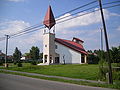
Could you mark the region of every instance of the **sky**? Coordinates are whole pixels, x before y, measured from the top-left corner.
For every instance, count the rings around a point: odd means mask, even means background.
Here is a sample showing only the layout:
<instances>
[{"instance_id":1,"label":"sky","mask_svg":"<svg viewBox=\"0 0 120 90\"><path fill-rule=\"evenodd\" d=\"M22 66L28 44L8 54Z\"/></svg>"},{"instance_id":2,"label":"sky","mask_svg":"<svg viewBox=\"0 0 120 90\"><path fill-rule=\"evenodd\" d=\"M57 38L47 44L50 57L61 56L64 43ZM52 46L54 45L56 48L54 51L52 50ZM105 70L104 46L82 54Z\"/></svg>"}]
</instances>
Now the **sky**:
<instances>
[{"instance_id":1,"label":"sky","mask_svg":"<svg viewBox=\"0 0 120 90\"><path fill-rule=\"evenodd\" d=\"M78 7L86 4L95 0L0 0L0 38L5 36L5 33L9 35L21 31L27 27L39 24L41 25L47 10L48 6L51 5L54 15L58 19L62 17L69 16L67 19L70 18L74 17L71 13L67 13L63 15L62 14L68 11ZM55 25L56 36L57 38L61 38L69 40L72 40L73 37L76 37L84 41L84 48L87 50L92 50L99 49L101 48L100 37L100 28L102 28L102 23L100 13L101 12L97 11L83 16L78 17L62 23L58 24ZM23 54L29 52L29 51L32 46L36 46L39 47L41 53L42 51L42 42L43 30L45 29L40 29L40 30L26 34L22 35L18 37L12 38L9 39L8 50L8 55L13 54L15 47L19 47L18 48ZM108 8L103 10L104 12L105 19L109 43L109 47L118 46L120 45L120 6L116 6L118 7ZM0 50L5 53L5 40L1 41L0 42ZM90 6L87 6L87 7L79 9L77 12L89 8ZM80 13L79 13L75 15L79 15L89 12L87 11ZM102 3L106 3L109 1L107 0L102 0ZM98 5L98 1L92 5L91 6ZM105 46L105 41L103 43L104 47L104 51L106 49ZM120 1L118 0L111 0L108 2L116 1ZM92 10L96 10L99 8L97 7ZM120 2L116 3L120 5ZM66 18L65 19L62 20L66 20ZM63 16L58 16L61 15Z\"/></svg>"}]
</instances>

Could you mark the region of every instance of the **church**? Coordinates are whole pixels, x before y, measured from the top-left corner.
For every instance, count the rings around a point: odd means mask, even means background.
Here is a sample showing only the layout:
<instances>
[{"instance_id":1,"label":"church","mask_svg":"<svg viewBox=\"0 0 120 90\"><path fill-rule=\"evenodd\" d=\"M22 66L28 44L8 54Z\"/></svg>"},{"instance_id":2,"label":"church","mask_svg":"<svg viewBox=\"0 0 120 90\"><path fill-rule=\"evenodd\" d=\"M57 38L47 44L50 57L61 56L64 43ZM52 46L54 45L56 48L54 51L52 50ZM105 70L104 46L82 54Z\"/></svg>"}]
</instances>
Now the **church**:
<instances>
[{"instance_id":1,"label":"church","mask_svg":"<svg viewBox=\"0 0 120 90\"><path fill-rule=\"evenodd\" d=\"M54 27L56 23L55 20L51 7L52 6L49 6L43 22L43 24L44 24L46 28L44 29L43 38L43 63L44 65L57 64L83 64L87 63L87 53L84 48L83 45L84 41L83 41L78 38L74 37L70 40L63 39L59 38L56 38L55 33L55 27Z\"/></svg>"}]
</instances>

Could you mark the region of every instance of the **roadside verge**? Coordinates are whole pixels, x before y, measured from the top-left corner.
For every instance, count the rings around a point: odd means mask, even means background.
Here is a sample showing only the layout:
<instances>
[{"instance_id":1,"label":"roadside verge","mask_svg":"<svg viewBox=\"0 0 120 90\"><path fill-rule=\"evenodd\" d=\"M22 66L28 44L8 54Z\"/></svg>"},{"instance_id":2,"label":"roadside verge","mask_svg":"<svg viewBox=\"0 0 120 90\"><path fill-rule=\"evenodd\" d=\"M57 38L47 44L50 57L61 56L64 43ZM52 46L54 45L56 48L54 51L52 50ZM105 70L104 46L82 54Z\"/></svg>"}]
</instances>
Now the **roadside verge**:
<instances>
[{"instance_id":1,"label":"roadside verge","mask_svg":"<svg viewBox=\"0 0 120 90\"><path fill-rule=\"evenodd\" d=\"M17 75L25 76L35 78L49 80L63 82L76 84L81 85L92 86L97 87L112 88L116 89L120 89L120 87L118 87L115 85L109 85L104 82L98 81L100 82L96 81L81 79L76 79L64 77L56 76L43 75L41 74L31 73L16 71L7 70L3 69L0 69L0 73L12 74Z\"/></svg>"}]
</instances>

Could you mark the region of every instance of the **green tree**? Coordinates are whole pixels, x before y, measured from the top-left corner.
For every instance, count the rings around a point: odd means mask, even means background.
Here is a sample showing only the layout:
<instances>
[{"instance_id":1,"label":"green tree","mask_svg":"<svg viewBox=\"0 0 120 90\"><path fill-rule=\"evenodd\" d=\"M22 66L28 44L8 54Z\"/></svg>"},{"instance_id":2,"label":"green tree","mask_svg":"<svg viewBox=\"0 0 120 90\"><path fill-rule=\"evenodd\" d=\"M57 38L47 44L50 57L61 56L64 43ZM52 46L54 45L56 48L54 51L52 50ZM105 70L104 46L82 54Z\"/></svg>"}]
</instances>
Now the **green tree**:
<instances>
[{"instance_id":1,"label":"green tree","mask_svg":"<svg viewBox=\"0 0 120 90\"><path fill-rule=\"evenodd\" d=\"M38 60L39 58L39 52L40 52L38 47L35 47L33 45L30 51L30 56L32 60Z\"/></svg>"},{"instance_id":2,"label":"green tree","mask_svg":"<svg viewBox=\"0 0 120 90\"><path fill-rule=\"evenodd\" d=\"M97 50L94 50L94 52L98 57L100 61L101 59L106 61L106 52L103 50L99 50L101 49Z\"/></svg>"},{"instance_id":3,"label":"green tree","mask_svg":"<svg viewBox=\"0 0 120 90\"><path fill-rule=\"evenodd\" d=\"M118 47L112 47L112 49L110 51L112 59L112 62L116 63L120 63L120 46Z\"/></svg>"},{"instance_id":4,"label":"green tree","mask_svg":"<svg viewBox=\"0 0 120 90\"><path fill-rule=\"evenodd\" d=\"M43 53L40 53L40 59L43 59Z\"/></svg>"},{"instance_id":5,"label":"green tree","mask_svg":"<svg viewBox=\"0 0 120 90\"><path fill-rule=\"evenodd\" d=\"M24 53L26 54L22 55L26 57L26 59L30 59L30 53Z\"/></svg>"},{"instance_id":6,"label":"green tree","mask_svg":"<svg viewBox=\"0 0 120 90\"><path fill-rule=\"evenodd\" d=\"M22 55L22 54L20 50L16 47L14 52L13 54L13 58L15 65L18 61L19 63Z\"/></svg>"},{"instance_id":7,"label":"green tree","mask_svg":"<svg viewBox=\"0 0 120 90\"><path fill-rule=\"evenodd\" d=\"M99 60L98 56L93 54L88 54L88 58L87 56L88 62L90 64L98 64Z\"/></svg>"}]
</instances>

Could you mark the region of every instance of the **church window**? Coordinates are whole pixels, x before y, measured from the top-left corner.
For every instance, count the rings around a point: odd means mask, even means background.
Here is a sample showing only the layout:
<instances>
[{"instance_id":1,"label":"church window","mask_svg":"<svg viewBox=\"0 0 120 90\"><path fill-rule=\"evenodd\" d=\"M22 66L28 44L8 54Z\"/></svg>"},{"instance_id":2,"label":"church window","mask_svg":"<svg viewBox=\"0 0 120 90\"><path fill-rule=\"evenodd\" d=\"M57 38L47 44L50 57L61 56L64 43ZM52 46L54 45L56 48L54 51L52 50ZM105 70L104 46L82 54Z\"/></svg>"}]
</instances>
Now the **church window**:
<instances>
[{"instance_id":1,"label":"church window","mask_svg":"<svg viewBox=\"0 0 120 90\"><path fill-rule=\"evenodd\" d=\"M47 45L44 46L47 47Z\"/></svg>"},{"instance_id":2,"label":"church window","mask_svg":"<svg viewBox=\"0 0 120 90\"><path fill-rule=\"evenodd\" d=\"M59 48L57 47L59 46L55 45L55 49Z\"/></svg>"}]
</instances>

